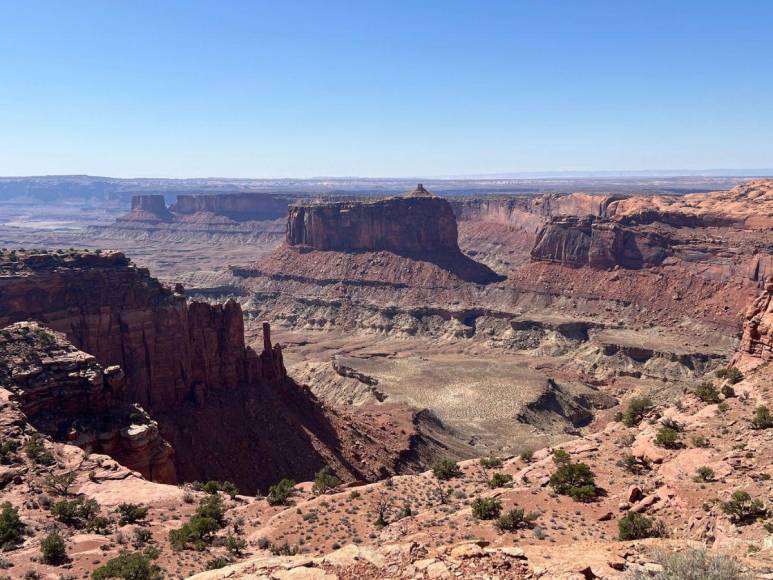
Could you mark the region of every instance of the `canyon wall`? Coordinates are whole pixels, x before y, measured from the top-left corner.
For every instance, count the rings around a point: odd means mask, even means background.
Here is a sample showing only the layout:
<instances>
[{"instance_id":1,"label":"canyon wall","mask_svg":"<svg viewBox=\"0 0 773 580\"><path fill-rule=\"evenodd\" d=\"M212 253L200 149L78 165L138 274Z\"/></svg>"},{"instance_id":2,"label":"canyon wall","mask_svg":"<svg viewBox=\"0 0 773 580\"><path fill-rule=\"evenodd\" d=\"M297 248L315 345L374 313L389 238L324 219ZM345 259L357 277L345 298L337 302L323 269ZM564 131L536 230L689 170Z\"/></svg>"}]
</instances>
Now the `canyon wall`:
<instances>
[{"instance_id":1,"label":"canyon wall","mask_svg":"<svg viewBox=\"0 0 773 580\"><path fill-rule=\"evenodd\" d=\"M132 197L131 202L131 210L129 214L120 219L130 221L167 221L173 218L166 205L165 199L163 195L148 194L150 195L137 195Z\"/></svg>"},{"instance_id":2,"label":"canyon wall","mask_svg":"<svg viewBox=\"0 0 773 580\"><path fill-rule=\"evenodd\" d=\"M129 398L155 412L171 408L202 390L233 389L241 384L282 379L285 374L281 361L281 350L269 346L259 355L245 345L241 307L233 302L213 305L199 302L188 302L185 296L165 288L144 269L134 267L122 253L92 254L37 254L31 253L12 261L0 258L0 326L28 319L38 320L53 329L64 333L80 348L92 354L104 365L120 365L126 373Z\"/></svg>"},{"instance_id":3,"label":"canyon wall","mask_svg":"<svg viewBox=\"0 0 773 580\"><path fill-rule=\"evenodd\" d=\"M653 233L642 233L607 220L602 220L591 217L567 217L553 219L540 230L531 253L532 259L539 261L549 261L571 266L589 266L599 268L609 268L618 266L629 269L660 265L670 252L669 245L666 239Z\"/></svg>"},{"instance_id":4,"label":"canyon wall","mask_svg":"<svg viewBox=\"0 0 773 580\"><path fill-rule=\"evenodd\" d=\"M0 386L11 393L9 399L17 403L31 425L40 431L77 445L88 452L107 454L151 480L169 483L176 482L173 448L160 435L158 426L141 407L124 402L126 381L123 371L117 366L105 368L92 356L77 349L60 334L51 331L35 322L21 322L0 329Z\"/></svg>"},{"instance_id":5,"label":"canyon wall","mask_svg":"<svg viewBox=\"0 0 773 580\"><path fill-rule=\"evenodd\" d=\"M204 212L225 216L236 221L261 220L272 220L286 217L288 204L293 200L293 197L259 193L249 193L247 194L229 194L209 195L205 194L187 195L178 195L176 201L169 209L173 214L186 215Z\"/></svg>"},{"instance_id":6,"label":"canyon wall","mask_svg":"<svg viewBox=\"0 0 773 580\"><path fill-rule=\"evenodd\" d=\"M388 198L375 201L344 202L320 204L296 204L290 206L286 234L287 245L301 246L324 251L388 251L400 254L427 254L445 252L458 252L456 219L448 200L433 196L410 196Z\"/></svg>"}]
</instances>

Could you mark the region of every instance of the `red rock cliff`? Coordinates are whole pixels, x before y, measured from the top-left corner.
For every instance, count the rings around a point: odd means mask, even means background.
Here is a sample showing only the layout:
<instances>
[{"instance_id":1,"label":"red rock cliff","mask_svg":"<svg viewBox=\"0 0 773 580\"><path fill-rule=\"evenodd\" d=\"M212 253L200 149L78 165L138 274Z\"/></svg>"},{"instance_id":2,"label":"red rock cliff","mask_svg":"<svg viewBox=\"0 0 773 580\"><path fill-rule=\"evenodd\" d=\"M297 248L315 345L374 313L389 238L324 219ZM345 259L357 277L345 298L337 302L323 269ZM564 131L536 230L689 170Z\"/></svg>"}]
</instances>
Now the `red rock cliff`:
<instances>
[{"instance_id":1,"label":"red rock cliff","mask_svg":"<svg viewBox=\"0 0 773 580\"><path fill-rule=\"evenodd\" d=\"M31 424L41 431L79 446L90 452L108 454L131 469L138 471L147 479L174 484L176 477L172 447L160 436L157 423L150 418L141 407L123 402L126 388L125 377L119 366L103 368L94 357L77 349L60 334L52 332L35 322L22 322L0 329L0 384L11 393L10 400L16 402Z\"/></svg>"},{"instance_id":2,"label":"red rock cliff","mask_svg":"<svg viewBox=\"0 0 773 580\"><path fill-rule=\"evenodd\" d=\"M0 326L23 320L37 320L66 335L81 349L92 354L104 365L121 365L127 376L127 397L155 412L168 409L202 391L232 389L244 384L280 379L285 376L280 350L272 348L258 355L244 343L242 310L237 303L215 304L192 302L164 287L145 270L134 266L121 253L99 254L27 254L10 261L9 255L0 256ZM273 364L264 364L270 358Z\"/></svg>"},{"instance_id":3,"label":"red rock cliff","mask_svg":"<svg viewBox=\"0 0 773 580\"><path fill-rule=\"evenodd\" d=\"M371 201L342 202L319 204L296 204L290 206L287 227L287 244L293 246L304 246L318 250L349 251L389 251L399 254L426 254L444 252L458 252L456 219L448 201L430 194L420 186L417 190L402 197L393 197Z\"/></svg>"},{"instance_id":4,"label":"red rock cliff","mask_svg":"<svg viewBox=\"0 0 773 580\"><path fill-rule=\"evenodd\" d=\"M149 221L153 222L170 220L172 216L166 205L165 199L163 195L136 195L132 197L131 204L131 212L126 216L120 219L128 221Z\"/></svg>"}]
</instances>

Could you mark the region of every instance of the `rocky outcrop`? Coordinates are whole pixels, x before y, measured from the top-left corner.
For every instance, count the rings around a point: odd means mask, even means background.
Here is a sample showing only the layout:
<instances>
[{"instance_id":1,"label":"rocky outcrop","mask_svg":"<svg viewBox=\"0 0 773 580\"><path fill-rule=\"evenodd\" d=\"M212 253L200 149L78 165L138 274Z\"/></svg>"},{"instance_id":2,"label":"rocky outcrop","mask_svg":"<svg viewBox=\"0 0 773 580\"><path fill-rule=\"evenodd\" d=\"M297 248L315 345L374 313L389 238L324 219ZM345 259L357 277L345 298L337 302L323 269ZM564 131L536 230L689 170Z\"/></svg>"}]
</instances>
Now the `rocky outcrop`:
<instances>
[{"instance_id":1,"label":"rocky outcrop","mask_svg":"<svg viewBox=\"0 0 773 580\"><path fill-rule=\"evenodd\" d=\"M272 220L282 218L286 216L288 205L294 198L287 196L258 193L249 193L247 194L229 194L209 195L205 194L193 195L178 195L176 201L170 208L171 212L179 217L204 212L226 217L236 221L261 220Z\"/></svg>"},{"instance_id":2,"label":"rocky outcrop","mask_svg":"<svg viewBox=\"0 0 773 580\"><path fill-rule=\"evenodd\" d=\"M245 345L242 312L238 303L214 304L187 301L186 297L163 286L144 269L134 267L122 253L50 253L44 254L28 253L11 259L10 254L0 257L0 326L32 318L66 334L76 346L92 354L104 365L119 365L124 369L127 379L127 397L155 412L167 410L205 390L234 389L241 385L282 379L285 375L279 348L269 346L260 355Z\"/></svg>"},{"instance_id":3,"label":"rocky outcrop","mask_svg":"<svg viewBox=\"0 0 773 580\"><path fill-rule=\"evenodd\" d=\"M631 269L660 265L670 252L666 238L653 233L642 233L611 221L589 217L553 218L540 232L531 253L533 260L556 262L572 266L589 266L599 268L609 268L615 266Z\"/></svg>"},{"instance_id":4,"label":"rocky outcrop","mask_svg":"<svg viewBox=\"0 0 773 580\"><path fill-rule=\"evenodd\" d=\"M323 251L387 251L407 255L416 255L447 252L458 252L456 219L448 201L430 194L420 184L416 191L401 197L393 197L371 201L352 201L333 203L307 204L294 204L289 207L286 242L291 246L300 246Z\"/></svg>"},{"instance_id":5,"label":"rocky outcrop","mask_svg":"<svg viewBox=\"0 0 773 580\"><path fill-rule=\"evenodd\" d=\"M119 366L103 368L94 357L77 349L61 335L33 322L21 322L0 329L0 385L11 392L10 401L16 401L29 422L39 431L79 446L88 452L107 454L151 480L172 483L176 481L173 449L160 435L158 426L141 407L124 402L127 381Z\"/></svg>"},{"instance_id":6,"label":"rocky outcrop","mask_svg":"<svg viewBox=\"0 0 773 580\"><path fill-rule=\"evenodd\" d=\"M745 314L741 341L737 352L732 363L744 367L755 366L763 362L773 361L773 278L770 278L760 296L750 305Z\"/></svg>"}]
</instances>

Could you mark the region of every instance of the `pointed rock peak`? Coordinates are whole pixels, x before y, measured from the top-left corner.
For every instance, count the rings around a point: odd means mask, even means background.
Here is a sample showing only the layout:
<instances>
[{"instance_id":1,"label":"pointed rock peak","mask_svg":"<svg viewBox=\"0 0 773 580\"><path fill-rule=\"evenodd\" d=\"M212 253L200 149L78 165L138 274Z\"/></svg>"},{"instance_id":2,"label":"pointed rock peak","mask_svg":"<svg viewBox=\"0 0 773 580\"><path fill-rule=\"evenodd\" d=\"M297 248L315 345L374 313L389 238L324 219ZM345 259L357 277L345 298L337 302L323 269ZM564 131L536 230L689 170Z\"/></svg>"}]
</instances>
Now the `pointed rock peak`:
<instances>
[{"instance_id":1,"label":"pointed rock peak","mask_svg":"<svg viewBox=\"0 0 773 580\"><path fill-rule=\"evenodd\" d=\"M419 183L415 189L406 193L405 196L408 197L433 197L434 195L432 192L424 188L423 184Z\"/></svg>"}]
</instances>

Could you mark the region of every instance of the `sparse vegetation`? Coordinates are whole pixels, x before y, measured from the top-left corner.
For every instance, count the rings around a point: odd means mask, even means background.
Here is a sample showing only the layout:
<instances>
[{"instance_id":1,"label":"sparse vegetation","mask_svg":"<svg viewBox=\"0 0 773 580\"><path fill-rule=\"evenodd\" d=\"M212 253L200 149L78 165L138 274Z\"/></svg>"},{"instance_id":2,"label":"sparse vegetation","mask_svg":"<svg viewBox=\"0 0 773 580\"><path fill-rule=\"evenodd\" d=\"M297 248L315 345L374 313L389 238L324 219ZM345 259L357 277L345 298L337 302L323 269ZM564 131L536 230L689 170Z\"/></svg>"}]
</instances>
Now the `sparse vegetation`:
<instances>
[{"instance_id":1,"label":"sparse vegetation","mask_svg":"<svg viewBox=\"0 0 773 580\"><path fill-rule=\"evenodd\" d=\"M496 498L487 497L489 498L478 498L473 501L472 506L472 514L474 518L482 520L490 520L498 518L500 515L502 507L501 502Z\"/></svg>"},{"instance_id":2,"label":"sparse vegetation","mask_svg":"<svg viewBox=\"0 0 773 580\"><path fill-rule=\"evenodd\" d=\"M46 466L53 465L56 461L52 454L45 448L43 437L38 433L34 433L28 440L25 445L24 448L26 454L30 460L37 464Z\"/></svg>"},{"instance_id":3,"label":"sparse vegetation","mask_svg":"<svg viewBox=\"0 0 773 580\"><path fill-rule=\"evenodd\" d=\"M191 547L197 550L202 550L212 539L215 532L225 526L225 509L223 505L223 501L219 495L211 495L202 499L196 511L189 521L180 528L169 531L169 540L174 550L181 550Z\"/></svg>"},{"instance_id":4,"label":"sparse vegetation","mask_svg":"<svg viewBox=\"0 0 773 580\"><path fill-rule=\"evenodd\" d=\"M42 562L49 565L58 566L66 563L68 559L65 543L63 538L56 532L52 532L45 537L41 543L41 558Z\"/></svg>"},{"instance_id":5,"label":"sparse vegetation","mask_svg":"<svg viewBox=\"0 0 773 580\"><path fill-rule=\"evenodd\" d=\"M557 470L550 477L550 485L554 488L557 493L570 496L577 501L586 502L592 501L597 495L598 491L595 485L595 475L587 464L567 462L559 465Z\"/></svg>"},{"instance_id":6,"label":"sparse vegetation","mask_svg":"<svg viewBox=\"0 0 773 580\"><path fill-rule=\"evenodd\" d=\"M118 578L128 580L162 580L162 569L157 565L153 563L153 556L158 554L148 553L122 551L118 556L110 560L104 565L96 569L92 575L92 580L104 580L112 578Z\"/></svg>"},{"instance_id":7,"label":"sparse vegetation","mask_svg":"<svg viewBox=\"0 0 773 580\"><path fill-rule=\"evenodd\" d=\"M761 405L756 408L751 424L753 429L761 430L773 427L773 418L768 407L764 405Z\"/></svg>"},{"instance_id":8,"label":"sparse vegetation","mask_svg":"<svg viewBox=\"0 0 773 580\"><path fill-rule=\"evenodd\" d=\"M503 463L501 459L497 457L484 457L480 459L481 466L485 469L497 469L502 467Z\"/></svg>"},{"instance_id":9,"label":"sparse vegetation","mask_svg":"<svg viewBox=\"0 0 773 580\"><path fill-rule=\"evenodd\" d=\"M83 497L79 497L72 500L62 500L54 504L51 509L52 515L59 521L69 526L80 528L89 527L95 517L97 517L100 511L100 507L97 501L93 499L86 499Z\"/></svg>"},{"instance_id":10,"label":"sparse vegetation","mask_svg":"<svg viewBox=\"0 0 773 580\"><path fill-rule=\"evenodd\" d=\"M315 495L321 495L335 488L341 484L341 479L332 472L328 466L326 466L316 473L312 490Z\"/></svg>"},{"instance_id":11,"label":"sparse vegetation","mask_svg":"<svg viewBox=\"0 0 773 580\"><path fill-rule=\"evenodd\" d=\"M519 455L520 459L527 463L531 462L533 458L534 451L531 449L525 449Z\"/></svg>"},{"instance_id":12,"label":"sparse vegetation","mask_svg":"<svg viewBox=\"0 0 773 580\"><path fill-rule=\"evenodd\" d=\"M622 415L622 421L625 426L630 427L637 426L648 412L653 409L653 402L647 397L638 397L631 400Z\"/></svg>"},{"instance_id":13,"label":"sparse vegetation","mask_svg":"<svg viewBox=\"0 0 773 580\"><path fill-rule=\"evenodd\" d=\"M295 482L289 479L282 479L279 483L269 488L269 492L267 498L269 505L273 506L288 505L289 498L291 497L294 492Z\"/></svg>"},{"instance_id":14,"label":"sparse vegetation","mask_svg":"<svg viewBox=\"0 0 773 580\"><path fill-rule=\"evenodd\" d=\"M748 492L741 490L737 490L732 495L730 500L721 503L721 508L730 518L733 522L741 524L748 523L765 516L766 512L763 504L760 500L752 498Z\"/></svg>"},{"instance_id":15,"label":"sparse vegetation","mask_svg":"<svg viewBox=\"0 0 773 580\"><path fill-rule=\"evenodd\" d=\"M669 449L678 449L681 445L679 432L671 427L663 425L658 431L655 438L655 444L661 447Z\"/></svg>"},{"instance_id":16,"label":"sparse vegetation","mask_svg":"<svg viewBox=\"0 0 773 580\"><path fill-rule=\"evenodd\" d=\"M751 576L745 573L739 563L733 558L726 554L712 554L704 549L697 549L691 548L684 552L656 552L656 561L663 569L653 574L644 570L637 570L626 577L630 580L751 580Z\"/></svg>"},{"instance_id":17,"label":"sparse vegetation","mask_svg":"<svg viewBox=\"0 0 773 580\"><path fill-rule=\"evenodd\" d=\"M488 480L487 485L492 489L496 488L503 487L511 483L513 479L509 474L505 474L497 472Z\"/></svg>"},{"instance_id":18,"label":"sparse vegetation","mask_svg":"<svg viewBox=\"0 0 773 580\"><path fill-rule=\"evenodd\" d=\"M20 445L18 441L14 439L10 439L3 441L0 445L0 464L10 464L14 456Z\"/></svg>"},{"instance_id":19,"label":"sparse vegetation","mask_svg":"<svg viewBox=\"0 0 773 580\"><path fill-rule=\"evenodd\" d=\"M720 394L715 385L711 382L705 381L696 387L695 393L701 401L712 404L720 402Z\"/></svg>"},{"instance_id":20,"label":"sparse vegetation","mask_svg":"<svg viewBox=\"0 0 773 580\"><path fill-rule=\"evenodd\" d=\"M535 512L526 513L522 508L514 508L506 512L497 518L495 525L500 532L511 532L525 528L534 528L534 522L539 518L539 513Z\"/></svg>"},{"instance_id":21,"label":"sparse vegetation","mask_svg":"<svg viewBox=\"0 0 773 580\"><path fill-rule=\"evenodd\" d=\"M661 522L657 522L639 513L631 512L622 517L618 522L618 533L619 539L624 541L641 539L653 537L663 537L665 534L665 528Z\"/></svg>"},{"instance_id":22,"label":"sparse vegetation","mask_svg":"<svg viewBox=\"0 0 773 580\"><path fill-rule=\"evenodd\" d=\"M638 475L650 470L651 466L650 461L645 457L639 457L629 453L625 453L620 461L618 461L618 465L630 473Z\"/></svg>"},{"instance_id":23,"label":"sparse vegetation","mask_svg":"<svg viewBox=\"0 0 773 580\"><path fill-rule=\"evenodd\" d=\"M4 550L10 550L20 543L24 532L25 527L18 514L18 509L12 506L10 502L6 502L2 504L0 511L0 549Z\"/></svg>"},{"instance_id":24,"label":"sparse vegetation","mask_svg":"<svg viewBox=\"0 0 773 580\"><path fill-rule=\"evenodd\" d=\"M76 473L73 471L68 471L61 474L51 474L46 477L45 481L46 485L51 491L60 495L69 495L69 490L75 481L76 479Z\"/></svg>"},{"instance_id":25,"label":"sparse vegetation","mask_svg":"<svg viewBox=\"0 0 773 580\"><path fill-rule=\"evenodd\" d=\"M455 461L449 459L446 459L435 462L432 466L433 473L438 480L449 480L461 476L462 472Z\"/></svg>"},{"instance_id":26,"label":"sparse vegetation","mask_svg":"<svg viewBox=\"0 0 773 580\"><path fill-rule=\"evenodd\" d=\"M727 399L728 398L734 398L736 395L735 391L733 387L729 385L726 385L722 386L721 391L722 395Z\"/></svg>"},{"instance_id":27,"label":"sparse vegetation","mask_svg":"<svg viewBox=\"0 0 773 580\"><path fill-rule=\"evenodd\" d=\"M119 524L121 525L132 524L145 519L150 507L139 504L127 503L121 503L117 508L117 513L119 513Z\"/></svg>"},{"instance_id":28,"label":"sparse vegetation","mask_svg":"<svg viewBox=\"0 0 773 580\"><path fill-rule=\"evenodd\" d=\"M229 534L226 538L225 545L227 551L234 556L241 556L246 546L246 541L233 535Z\"/></svg>"},{"instance_id":29,"label":"sparse vegetation","mask_svg":"<svg viewBox=\"0 0 773 580\"><path fill-rule=\"evenodd\" d=\"M734 385L743 380L743 375L739 369L735 367L729 367L729 368L717 370L715 374L719 378L725 379L730 385Z\"/></svg>"},{"instance_id":30,"label":"sparse vegetation","mask_svg":"<svg viewBox=\"0 0 773 580\"><path fill-rule=\"evenodd\" d=\"M716 480L716 475L713 469L707 466L700 466L696 472L695 481L700 482L712 482Z\"/></svg>"}]
</instances>

